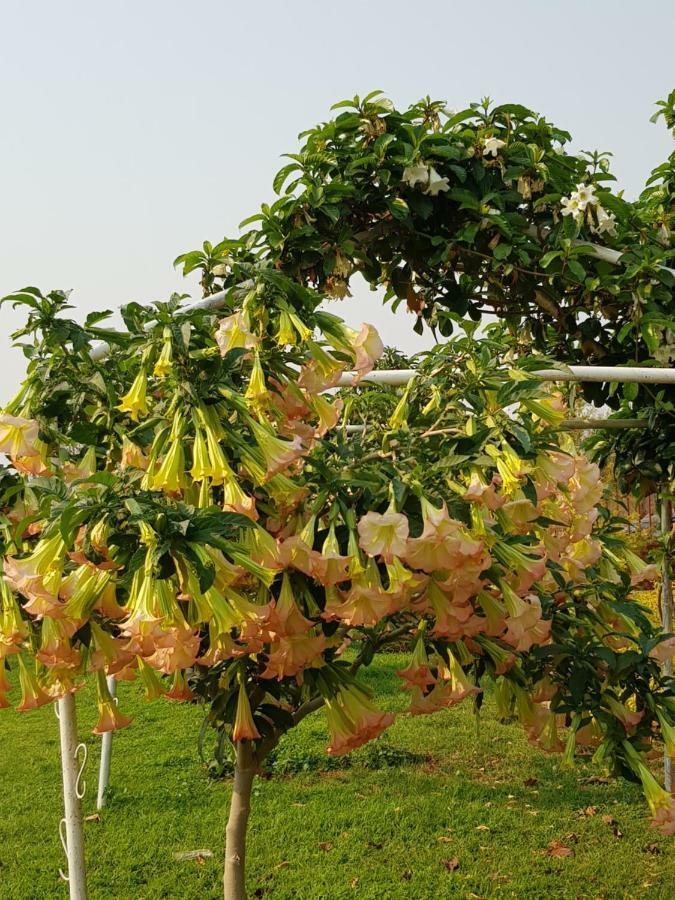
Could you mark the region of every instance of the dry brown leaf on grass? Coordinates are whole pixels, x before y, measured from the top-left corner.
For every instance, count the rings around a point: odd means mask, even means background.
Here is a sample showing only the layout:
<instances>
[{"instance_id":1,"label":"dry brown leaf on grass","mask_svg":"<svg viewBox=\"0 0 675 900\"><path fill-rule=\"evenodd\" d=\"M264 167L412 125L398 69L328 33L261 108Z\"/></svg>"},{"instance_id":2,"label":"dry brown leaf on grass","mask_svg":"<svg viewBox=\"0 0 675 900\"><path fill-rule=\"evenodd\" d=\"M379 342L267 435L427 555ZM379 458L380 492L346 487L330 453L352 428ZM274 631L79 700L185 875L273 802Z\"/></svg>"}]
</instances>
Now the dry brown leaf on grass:
<instances>
[{"instance_id":1,"label":"dry brown leaf on grass","mask_svg":"<svg viewBox=\"0 0 675 900\"><path fill-rule=\"evenodd\" d=\"M557 840L554 840L549 843L547 850L545 852L547 856L558 858L574 857L574 850L566 846Z\"/></svg>"},{"instance_id":2,"label":"dry brown leaf on grass","mask_svg":"<svg viewBox=\"0 0 675 900\"><path fill-rule=\"evenodd\" d=\"M335 846L335 844L331 842L322 842L320 843L319 844L319 848L324 851L327 852L332 850Z\"/></svg>"},{"instance_id":3,"label":"dry brown leaf on grass","mask_svg":"<svg viewBox=\"0 0 675 900\"><path fill-rule=\"evenodd\" d=\"M451 872L457 870L460 866L460 860L456 857L452 857L454 858L442 860L442 864L447 871Z\"/></svg>"},{"instance_id":4,"label":"dry brown leaf on grass","mask_svg":"<svg viewBox=\"0 0 675 900\"><path fill-rule=\"evenodd\" d=\"M577 811L577 815L581 817L593 817L597 814L598 810L597 806L590 805L586 807Z\"/></svg>"},{"instance_id":5,"label":"dry brown leaf on grass","mask_svg":"<svg viewBox=\"0 0 675 900\"><path fill-rule=\"evenodd\" d=\"M209 849L196 849L198 850L186 851L179 851L174 853L174 859L178 861L196 860L199 863L203 863L204 859L213 857L213 852Z\"/></svg>"}]
</instances>

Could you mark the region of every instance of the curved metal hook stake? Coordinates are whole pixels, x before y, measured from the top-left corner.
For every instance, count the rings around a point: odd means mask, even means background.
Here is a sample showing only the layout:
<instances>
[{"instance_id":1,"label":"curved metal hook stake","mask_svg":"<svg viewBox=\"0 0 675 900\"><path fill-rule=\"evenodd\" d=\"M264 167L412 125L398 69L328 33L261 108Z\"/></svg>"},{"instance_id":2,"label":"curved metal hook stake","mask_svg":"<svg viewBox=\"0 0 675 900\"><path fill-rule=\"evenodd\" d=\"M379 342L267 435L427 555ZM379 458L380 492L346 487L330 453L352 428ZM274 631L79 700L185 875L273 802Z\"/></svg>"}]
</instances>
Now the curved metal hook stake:
<instances>
[{"instance_id":1,"label":"curved metal hook stake","mask_svg":"<svg viewBox=\"0 0 675 900\"><path fill-rule=\"evenodd\" d=\"M77 759L81 749L82 751L82 760L78 771L75 788L76 795L80 800L84 797L86 790L86 783L82 778L83 773L86 765L88 753L87 746L83 743L79 743L75 750L75 758Z\"/></svg>"},{"instance_id":2,"label":"curved metal hook stake","mask_svg":"<svg viewBox=\"0 0 675 900\"><path fill-rule=\"evenodd\" d=\"M53 707L56 718L60 721L60 717L61 719L58 703L54 703Z\"/></svg>"},{"instance_id":3,"label":"curved metal hook stake","mask_svg":"<svg viewBox=\"0 0 675 900\"><path fill-rule=\"evenodd\" d=\"M68 858L67 840L64 830L66 823L66 819L62 818L59 823L59 836L65 856ZM61 868L59 868L59 877L66 882L70 881L69 875L65 874Z\"/></svg>"}]
</instances>

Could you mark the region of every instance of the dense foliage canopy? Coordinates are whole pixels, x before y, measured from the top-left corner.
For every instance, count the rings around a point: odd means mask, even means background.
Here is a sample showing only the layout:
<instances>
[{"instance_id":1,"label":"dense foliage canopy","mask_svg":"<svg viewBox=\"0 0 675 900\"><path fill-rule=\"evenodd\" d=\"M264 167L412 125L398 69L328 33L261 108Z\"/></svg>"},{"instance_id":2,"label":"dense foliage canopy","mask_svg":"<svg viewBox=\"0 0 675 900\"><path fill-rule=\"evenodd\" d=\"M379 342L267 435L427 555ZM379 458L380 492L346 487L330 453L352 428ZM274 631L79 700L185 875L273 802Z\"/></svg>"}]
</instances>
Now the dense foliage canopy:
<instances>
[{"instance_id":1,"label":"dense foliage canopy","mask_svg":"<svg viewBox=\"0 0 675 900\"><path fill-rule=\"evenodd\" d=\"M644 759L662 739L675 749L674 687L657 665L671 648L631 598L631 588L653 575L624 545L620 525L603 505L598 467L579 455L561 428L565 404L530 373L543 363L536 350L562 361L670 362L673 272L663 267L672 257L674 158L658 170L645 194L634 204L611 192L607 156L566 154L567 134L520 106L479 104L452 115L428 99L402 113L377 94L343 103L336 119L304 134L305 144L274 181L281 198L248 221L255 229L178 258L187 272L200 268L206 295L223 289L222 313L167 303L123 307L124 333L101 326L108 313L91 314L82 326L66 317L67 295L27 288L8 299L27 307L28 378L0 419L0 447L12 460L2 479L4 577L0 656L19 672L24 710L74 690L85 673L94 673L100 686L99 732L129 724L108 694L104 674L143 679L149 697L208 699L210 721L238 747L238 762L254 770L285 731L322 706L330 729L329 753L342 754L383 732L393 717L376 709L356 675L386 643L408 641L411 664L400 672L413 714L429 713L480 693L491 679L504 717L516 715L539 747L562 751L571 765L576 745L595 748L596 759L645 785L655 824L675 831L675 805L650 774ZM356 272L414 315L414 328L432 327L443 342L420 362L418 375L403 392L383 392L375 405L330 395L343 370L366 375L384 350L372 325L354 332L322 304L345 295ZM600 385L594 398L666 417L671 403L666 393L628 386L617 396ZM661 481L670 473L671 447L658 458L633 458L626 477ZM586 242L597 237L624 254L618 267L599 260ZM478 338L471 328L487 312L502 320ZM342 426L356 410L366 429L355 437ZM97 338L111 344L107 358L90 354ZM668 441L669 428L638 441ZM673 96L663 109L671 125Z\"/></svg>"}]
</instances>

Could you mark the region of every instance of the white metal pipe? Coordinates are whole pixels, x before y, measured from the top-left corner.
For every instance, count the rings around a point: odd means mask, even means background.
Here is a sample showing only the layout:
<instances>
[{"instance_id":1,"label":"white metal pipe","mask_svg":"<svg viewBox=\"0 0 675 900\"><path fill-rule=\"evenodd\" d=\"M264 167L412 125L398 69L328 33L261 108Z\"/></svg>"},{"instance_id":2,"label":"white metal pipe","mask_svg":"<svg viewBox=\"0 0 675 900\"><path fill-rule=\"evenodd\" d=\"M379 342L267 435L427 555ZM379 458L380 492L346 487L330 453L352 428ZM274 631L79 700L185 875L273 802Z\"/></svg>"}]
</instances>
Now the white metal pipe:
<instances>
[{"instance_id":1,"label":"white metal pipe","mask_svg":"<svg viewBox=\"0 0 675 900\"><path fill-rule=\"evenodd\" d=\"M106 793L109 782L112 749L113 735L113 731L107 731L102 735L101 754L99 771L96 808L100 810L105 806L106 800ZM116 701L116 680L113 675L106 678L108 689L115 703Z\"/></svg>"},{"instance_id":2,"label":"white metal pipe","mask_svg":"<svg viewBox=\"0 0 675 900\"><path fill-rule=\"evenodd\" d=\"M560 369L548 369L538 370L528 373L547 381L557 381L627 383L675 384L675 368L647 367L615 367L570 365ZM409 369L375 370L359 379L356 372L345 372L339 377L338 386L357 386L361 382L398 386L406 384L415 376L417 370Z\"/></svg>"},{"instance_id":3,"label":"white metal pipe","mask_svg":"<svg viewBox=\"0 0 675 900\"><path fill-rule=\"evenodd\" d=\"M648 427L648 421L644 419L602 419L598 418L590 419L586 419L576 418L563 420L559 427L564 430L621 430L635 428L641 429ZM352 434L363 433L366 429L366 424L347 424L345 427L347 433Z\"/></svg>"},{"instance_id":4,"label":"white metal pipe","mask_svg":"<svg viewBox=\"0 0 675 900\"><path fill-rule=\"evenodd\" d=\"M668 550L669 538L672 527L672 501L662 496L661 501L661 535L665 545L661 575L661 621L663 632L670 633L673 629L673 612L672 575ZM664 754L664 786L670 793L673 789L673 780L672 761L667 751ZM672 659L669 657L664 663L663 668L665 676L672 676L673 672Z\"/></svg>"},{"instance_id":5,"label":"white metal pipe","mask_svg":"<svg viewBox=\"0 0 675 900\"><path fill-rule=\"evenodd\" d=\"M68 693L58 701L58 712L64 801L65 847L68 863L68 880L70 900L86 900L87 896L82 809L81 808L80 779L81 773L78 767L78 744L75 699L73 693Z\"/></svg>"}]
</instances>

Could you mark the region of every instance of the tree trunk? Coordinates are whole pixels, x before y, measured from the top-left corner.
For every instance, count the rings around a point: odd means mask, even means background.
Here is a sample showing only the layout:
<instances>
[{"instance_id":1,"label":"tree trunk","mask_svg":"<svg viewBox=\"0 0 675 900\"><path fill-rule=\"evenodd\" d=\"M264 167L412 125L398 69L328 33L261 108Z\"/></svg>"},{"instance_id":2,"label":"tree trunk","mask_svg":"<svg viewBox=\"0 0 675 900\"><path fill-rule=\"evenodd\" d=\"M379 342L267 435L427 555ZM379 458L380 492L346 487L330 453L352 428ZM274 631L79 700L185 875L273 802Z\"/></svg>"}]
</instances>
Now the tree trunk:
<instances>
[{"instance_id":1,"label":"tree trunk","mask_svg":"<svg viewBox=\"0 0 675 900\"><path fill-rule=\"evenodd\" d=\"M250 742L238 742L236 746L236 755L233 790L226 833L224 873L224 900L246 900L245 867L246 838L253 781L258 771Z\"/></svg>"}]
</instances>

